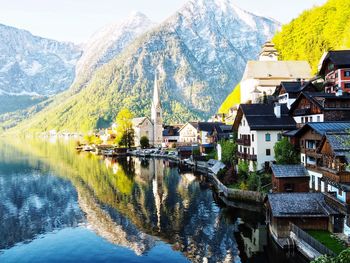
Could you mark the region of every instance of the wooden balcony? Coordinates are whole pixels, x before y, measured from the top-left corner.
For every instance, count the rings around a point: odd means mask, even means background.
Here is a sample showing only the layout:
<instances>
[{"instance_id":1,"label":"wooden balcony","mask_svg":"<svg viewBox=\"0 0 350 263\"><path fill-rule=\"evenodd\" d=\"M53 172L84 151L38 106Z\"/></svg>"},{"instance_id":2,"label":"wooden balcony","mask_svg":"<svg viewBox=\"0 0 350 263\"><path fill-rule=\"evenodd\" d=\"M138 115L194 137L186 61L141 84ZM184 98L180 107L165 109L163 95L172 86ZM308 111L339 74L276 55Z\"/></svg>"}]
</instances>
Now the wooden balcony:
<instances>
[{"instance_id":1,"label":"wooden balcony","mask_svg":"<svg viewBox=\"0 0 350 263\"><path fill-rule=\"evenodd\" d=\"M253 155L245 153L242 153L238 152L237 154L238 158L245 160L252 161L257 161L257 155Z\"/></svg>"},{"instance_id":2,"label":"wooden balcony","mask_svg":"<svg viewBox=\"0 0 350 263\"><path fill-rule=\"evenodd\" d=\"M313 114L311 112L311 108L306 108L304 109L295 109L294 114L296 116L300 116L309 115Z\"/></svg>"},{"instance_id":3,"label":"wooden balcony","mask_svg":"<svg viewBox=\"0 0 350 263\"><path fill-rule=\"evenodd\" d=\"M320 171L322 171L323 176L335 182L340 183L350 183L350 173L346 172L338 172L325 167L320 167Z\"/></svg>"},{"instance_id":4,"label":"wooden balcony","mask_svg":"<svg viewBox=\"0 0 350 263\"><path fill-rule=\"evenodd\" d=\"M247 146L251 146L251 144L250 139L236 139L237 146L238 145Z\"/></svg>"}]
</instances>

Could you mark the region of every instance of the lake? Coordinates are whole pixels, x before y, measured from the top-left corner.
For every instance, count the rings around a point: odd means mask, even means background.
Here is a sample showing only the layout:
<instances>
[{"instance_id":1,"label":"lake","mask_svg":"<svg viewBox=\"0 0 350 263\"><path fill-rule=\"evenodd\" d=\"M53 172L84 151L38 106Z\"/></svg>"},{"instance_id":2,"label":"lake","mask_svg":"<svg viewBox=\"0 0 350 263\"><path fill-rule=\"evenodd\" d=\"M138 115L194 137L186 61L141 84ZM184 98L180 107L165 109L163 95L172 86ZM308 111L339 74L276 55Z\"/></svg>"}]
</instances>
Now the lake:
<instances>
[{"instance_id":1,"label":"lake","mask_svg":"<svg viewBox=\"0 0 350 263\"><path fill-rule=\"evenodd\" d=\"M150 159L144 160L136 158L106 159L87 153L77 153L74 148L75 144L71 141L19 140L15 141L0 141L0 262L178 262L302 262L298 255L285 255L268 237L263 213L225 207L213 191L205 176L181 169L174 163L159 159Z\"/></svg>"}]
</instances>

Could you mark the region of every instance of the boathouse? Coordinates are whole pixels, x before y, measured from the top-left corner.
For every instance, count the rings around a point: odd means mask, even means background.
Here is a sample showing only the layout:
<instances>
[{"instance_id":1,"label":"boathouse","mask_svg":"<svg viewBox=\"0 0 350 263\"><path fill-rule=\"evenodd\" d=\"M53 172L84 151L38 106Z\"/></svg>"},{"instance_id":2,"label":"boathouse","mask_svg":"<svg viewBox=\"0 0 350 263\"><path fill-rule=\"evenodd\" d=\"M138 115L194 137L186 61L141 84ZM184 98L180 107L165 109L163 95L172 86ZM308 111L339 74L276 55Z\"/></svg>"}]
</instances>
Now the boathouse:
<instances>
[{"instance_id":1,"label":"boathouse","mask_svg":"<svg viewBox=\"0 0 350 263\"><path fill-rule=\"evenodd\" d=\"M290 223L295 225L304 230L325 230L338 233L342 232L344 223L344 216L338 211L329 206L323 193L274 193L268 195L266 203L267 211L267 219L269 223L270 231L275 239L288 238L290 234Z\"/></svg>"}]
</instances>

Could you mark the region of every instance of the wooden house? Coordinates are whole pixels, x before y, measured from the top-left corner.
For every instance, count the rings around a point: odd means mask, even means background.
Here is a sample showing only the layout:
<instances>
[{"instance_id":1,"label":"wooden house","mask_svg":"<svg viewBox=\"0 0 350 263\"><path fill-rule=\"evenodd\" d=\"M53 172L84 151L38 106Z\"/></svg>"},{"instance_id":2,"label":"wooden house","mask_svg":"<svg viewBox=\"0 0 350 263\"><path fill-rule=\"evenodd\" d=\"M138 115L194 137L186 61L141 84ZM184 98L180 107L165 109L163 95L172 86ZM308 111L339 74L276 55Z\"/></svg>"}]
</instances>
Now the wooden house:
<instances>
[{"instance_id":1,"label":"wooden house","mask_svg":"<svg viewBox=\"0 0 350 263\"><path fill-rule=\"evenodd\" d=\"M331 193L335 196L341 201L347 204L350 204L350 137L350 130L345 132L334 132L326 133L323 137L317 150L317 153L320 154L320 158L317 164L318 171L322 173L322 179L321 179L324 183L324 191L330 193Z\"/></svg>"},{"instance_id":2,"label":"wooden house","mask_svg":"<svg viewBox=\"0 0 350 263\"><path fill-rule=\"evenodd\" d=\"M266 203L267 211L267 219L271 233L275 239L290 237L290 223L292 223L300 228L304 230L325 230L338 233L343 231L344 221L344 216L337 210L333 208L326 202L326 198L323 193L274 193L268 195Z\"/></svg>"},{"instance_id":3,"label":"wooden house","mask_svg":"<svg viewBox=\"0 0 350 263\"><path fill-rule=\"evenodd\" d=\"M309 192L309 175L307 171L303 165L280 165L275 164L271 165L272 175L272 187L273 185L272 191L276 193L291 192Z\"/></svg>"},{"instance_id":4,"label":"wooden house","mask_svg":"<svg viewBox=\"0 0 350 263\"><path fill-rule=\"evenodd\" d=\"M340 91L340 93L345 92L350 93L350 50L338 50L336 51L330 51L324 54L324 55L321 59L319 66L319 74L325 78L325 93L336 93Z\"/></svg>"},{"instance_id":5,"label":"wooden house","mask_svg":"<svg viewBox=\"0 0 350 263\"><path fill-rule=\"evenodd\" d=\"M328 132L345 132L350 129L350 122L321 122L319 123L307 123L294 134L293 137L297 143L295 147L299 149L300 153L301 163L305 166L309 173L310 177L310 181L309 186L311 190L325 192L325 187L324 183L322 180L323 173L318 168L318 164L323 156L317 152L317 148L318 148L324 135Z\"/></svg>"},{"instance_id":6,"label":"wooden house","mask_svg":"<svg viewBox=\"0 0 350 263\"><path fill-rule=\"evenodd\" d=\"M298 97L295 102L291 105L290 112L298 126L298 127L302 127L305 123L314 122L350 121L350 95L343 95L339 96L336 94L302 92Z\"/></svg>"}]
</instances>

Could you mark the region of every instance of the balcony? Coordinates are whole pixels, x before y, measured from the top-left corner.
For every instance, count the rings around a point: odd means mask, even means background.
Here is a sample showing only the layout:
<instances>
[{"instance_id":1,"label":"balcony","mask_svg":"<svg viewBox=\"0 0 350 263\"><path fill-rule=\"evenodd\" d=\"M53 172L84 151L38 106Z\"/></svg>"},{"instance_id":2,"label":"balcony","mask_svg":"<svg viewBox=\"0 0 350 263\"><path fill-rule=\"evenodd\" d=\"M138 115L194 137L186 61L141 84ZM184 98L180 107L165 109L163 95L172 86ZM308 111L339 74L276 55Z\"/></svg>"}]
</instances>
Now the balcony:
<instances>
[{"instance_id":1,"label":"balcony","mask_svg":"<svg viewBox=\"0 0 350 263\"><path fill-rule=\"evenodd\" d=\"M303 109L297 109L294 111L294 115L297 116L311 115L312 114L311 112L311 108L305 108Z\"/></svg>"},{"instance_id":2,"label":"balcony","mask_svg":"<svg viewBox=\"0 0 350 263\"><path fill-rule=\"evenodd\" d=\"M236 141L237 145L247 146L251 146L251 144L250 139L246 138L242 139L237 139Z\"/></svg>"},{"instance_id":3,"label":"balcony","mask_svg":"<svg viewBox=\"0 0 350 263\"><path fill-rule=\"evenodd\" d=\"M242 153L238 152L237 154L238 158L245 160L253 161L257 161L257 155L253 155L245 153Z\"/></svg>"}]
</instances>

